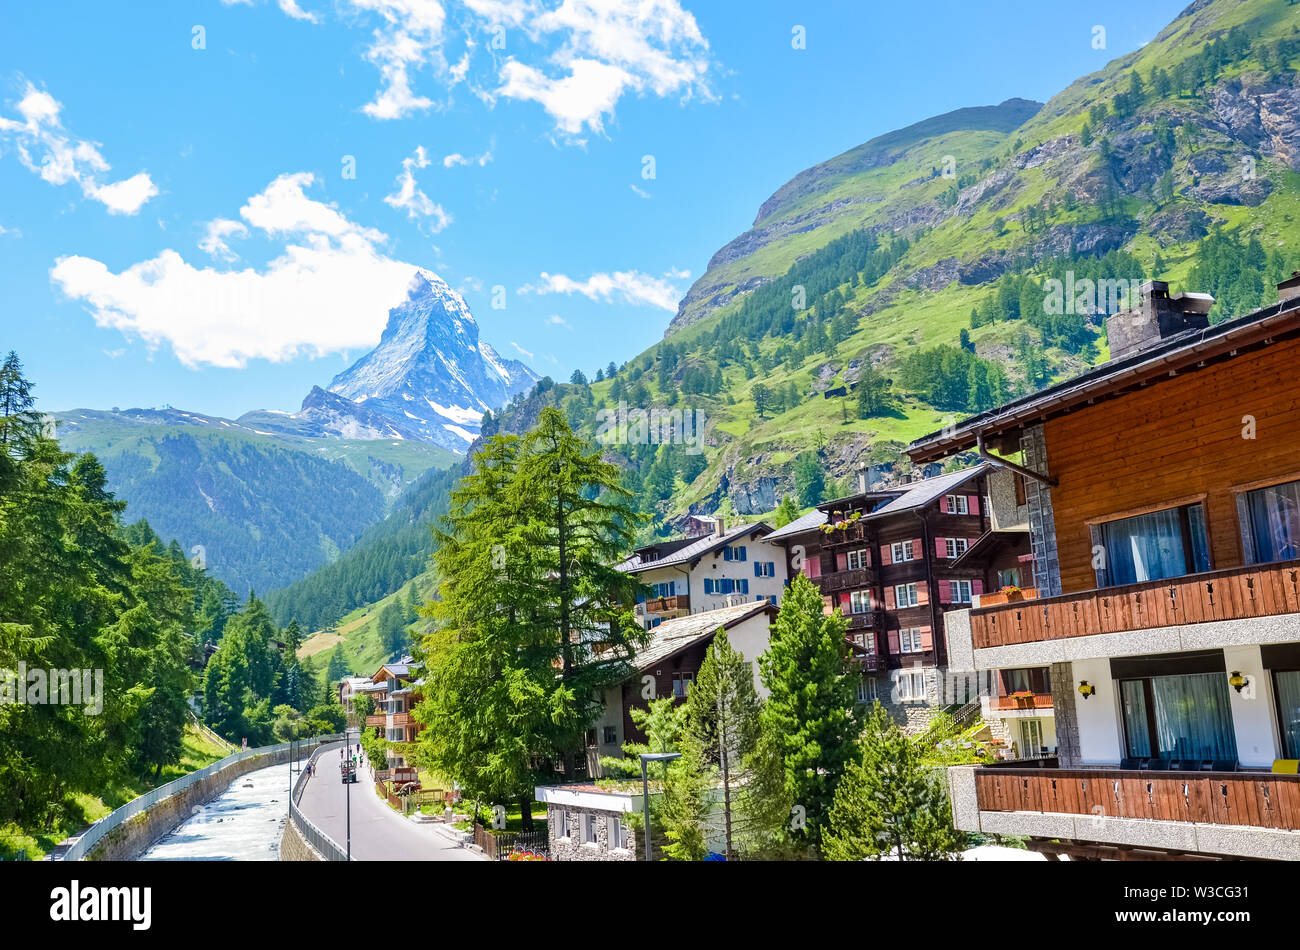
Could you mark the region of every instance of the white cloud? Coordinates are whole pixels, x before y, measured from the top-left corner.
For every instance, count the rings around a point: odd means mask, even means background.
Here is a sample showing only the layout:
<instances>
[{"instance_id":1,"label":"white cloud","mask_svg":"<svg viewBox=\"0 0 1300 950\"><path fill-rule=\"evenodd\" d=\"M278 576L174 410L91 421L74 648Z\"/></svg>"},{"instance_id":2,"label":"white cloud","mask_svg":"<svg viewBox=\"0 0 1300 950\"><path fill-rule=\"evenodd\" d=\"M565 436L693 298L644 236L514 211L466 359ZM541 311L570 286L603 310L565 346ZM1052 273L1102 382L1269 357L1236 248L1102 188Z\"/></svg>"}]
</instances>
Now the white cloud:
<instances>
[{"instance_id":1,"label":"white cloud","mask_svg":"<svg viewBox=\"0 0 1300 950\"><path fill-rule=\"evenodd\" d=\"M205 237L200 240L198 246L209 255L228 261L237 260L239 255L232 251L225 239L229 237L245 237L248 233L247 227L241 222L230 219L219 218L207 223Z\"/></svg>"},{"instance_id":2,"label":"white cloud","mask_svg":"<svg viewBox=\"0 0 1300 950\"><path fill-rule=\"evenodd\" d=\"M512 340L510 344L515 350L530 360L534 359L534 354L520 346L518 343Z\"/></svg>"},{"instance_id":3,"label":"white cloud","mask_svg":"<svg viewBox=\"0 0 1300 950\"><path fill-rule=\"evenodd\" d=\"M20 239L22 235L20 230L13 228L7 228L0 224L0 236L10 235Z\"/></svg>"},{"instance_id":4,"label":"white cloud","mask_svg":"<svg viewBox=\"0 0 1300 950\"><path fill-rule=\"evenodd\" d=\"M402 301L417 265L389 257L382 246L389 240L383 233L354 223L334 207L304 193L316 183L311 173L281 175L240 209L241 222L218 218L208 230L218 238L254 229L282 242L278 256L260 269L219 270L210 266L196 267L172 249L115 273L99 260L78 256L60 257L51 272L51 279L68 297L84 301L98 325L137 336L151 347L169 346L183 365L241 367L254 358L275 362L371 347L379 340L389 309ZM223 240L208 251L220 257Z\"/></svg>"},{"instance_id":5,"label":"white cloud","mask_svg":"<svg viewBox=\"0 0 1300 950\"><path fill-rule=\"evenodd\" d=\"M453 222L452 215L431 199L419 186L413 170L429 167L430 161L423 146L419 146L413 155L403 160L402 165L403 169L396 179L397 190L382 200L395 209L405 211L409 219L428 218L431 231L437 234Z\"/></svg>"},{"instance_id":6,"label":"white cloud","mask_svg":"<svg viewBox=\"0 0 1300 950\"><path fill-rule=\"evenodd\" d=\"M573 330L572 326L563 318L557 315L551 315L544 321L549 325L560 326L566 329Z\"/></svg>"},{"instance_id":7,"label":"white cloud","mask_svg":"<svg viewBox=\"0 0 1300 950\"><path fill-rule=\"evenodd\" d=\"M17 107L21 121L0 116L0 145L9 140L15 144L19 160L24 166L50 184L59 185L76 182L85 197L101 202L111 214L134 215L151 198L159 193L147 172L143 172L115 182L101 183L100 176L112 169L96 143L71 137L58 118L63 106L54 97L29 82Z\"/></svg>"},{"instance_id":8,"label":"white cloud","mask_svg":"<svg viewBox=\"0 0 1300 950\"><path fill-rule=\"evenodd\" d=\"M451 168L457 166L464 166L475 164L481 167L485 166L491 162L493 158L491 149L478 156L468 157L460 153L452 153L447 155L443 158L442 163L444 168Z\"/></svg>"},{"instance_id":9,"label":"white cloud","mask_svg":"<svg viewBox=\"0 0 1300 950\"><path fill-rule=\"evenodd\" d=\"M606 302L617 300L636 305L644 304L675 312L683 292L668 281L636 271L596 273L580 281L563 274L550 274L543 272L540 276L540 283L519 288L519 293L535 293L541 295L558 293L568 295L578 293L592 300Z\"/></svg>"},{"instance_id":10,"label":"white cloud","mask_svg":"<svg viewBox=\"0 0 1300 950\"><path fill-rule=\"evenodd\" d=\"M635 184L631 184L630 187L635 194L644 199L649 199L652 197L650 193L642 189Z\"/></svg>"},{"instance_id":11,"label":"white cloud","mask_svg":"<svg viewBox=\"0 0 1300 950\"><path fill-rule=\"evenodd\" d=\"M376 120L398 119L428 111L438 103L416 87L422 73L429 72L447 93L463 83L490 104L501 98L537 102L550 116L564 138L579 142L585 129L600 134L622 97L628 94L715 99L707 79L713 63L709 46L694 18L677 0L399 0L336 0L345 18L372 30L364 56L379 70L380 86L362 111ZM318 15L304 11L295 0L279 0L281 9L288 15L317 22ZM505 38L505 54L494 41Z\"/></svg>"}]
</instances>

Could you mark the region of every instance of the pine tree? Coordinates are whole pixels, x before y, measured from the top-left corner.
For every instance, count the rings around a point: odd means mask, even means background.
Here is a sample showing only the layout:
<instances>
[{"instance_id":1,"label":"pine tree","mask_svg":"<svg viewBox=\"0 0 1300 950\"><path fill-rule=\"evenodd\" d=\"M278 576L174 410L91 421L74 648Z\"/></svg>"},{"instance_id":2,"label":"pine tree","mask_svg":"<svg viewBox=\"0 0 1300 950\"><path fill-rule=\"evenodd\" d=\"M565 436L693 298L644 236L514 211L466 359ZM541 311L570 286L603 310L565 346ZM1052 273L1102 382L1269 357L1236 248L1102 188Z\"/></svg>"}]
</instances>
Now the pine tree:
<instances>
[{"instance_id":1,"label":"pine tree","mask_svg":"<svg viewBox=\"0 0 1300 950\"><path fill-rule=\"evenodd\" d=\"M799 513L798 508L793 501L788 495L783 495L775 513L774 519L777 527L784 527L799 517Z\"/></svg>"},{"instance_id":2,"label":"pine tree","mask_svg":"<svg viewBox=\"0 0 1300 950\"><path fill-rule=\"evenodd\" d=\"M906 735L877 702L868 719L862 743L862 758L847 769L836 790L823 849L827 859L844 861L861 860L891 851L901 860L937 861L950 859L965 846L965 836L953 827L951 808L941 783L925 760L919 741Z\"/></svg>"},{"instance_id":3,"label":"pine tree","mask_svg":"<svg viewBox=\"0 0 1300 950\"><path fill-rule=\"evenodd\" d=\"M826 616L820 592L807 577L798 573L790 584L771 632L769 650L758 659L764 683L769 692L761 714L762 729L775 745L783 764L787 791L795 808L802 809L803 820L794 837L817 846L824 832L834 790L849 763L857 760L858 708L855 703L858 678L847 666L846 621L838 611Z\"/></svg>"}]
</instances>

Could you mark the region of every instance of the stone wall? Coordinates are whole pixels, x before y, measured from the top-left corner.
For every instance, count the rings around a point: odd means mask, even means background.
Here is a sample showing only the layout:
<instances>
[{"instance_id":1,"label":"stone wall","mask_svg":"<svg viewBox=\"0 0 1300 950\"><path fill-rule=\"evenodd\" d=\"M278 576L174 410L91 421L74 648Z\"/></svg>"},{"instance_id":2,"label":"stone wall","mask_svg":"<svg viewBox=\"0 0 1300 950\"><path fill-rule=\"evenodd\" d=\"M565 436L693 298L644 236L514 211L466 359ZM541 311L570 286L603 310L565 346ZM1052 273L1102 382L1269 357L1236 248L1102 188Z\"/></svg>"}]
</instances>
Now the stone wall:
<instances>
[{"instance_id":1,"label":"stone wall","mask_svg":"<svg viewBox=\"0 0 1300 950\"><path fill-rule=\"evenodd\" d=\"M636 861L638 842L634 829L629 828L627 835L627 849L609 850L608 818L615 817L621 820L625 817L609 812L568 805L562 806L550 804L548 808L548 830L551 861ZM581 840L581 823L585 815L595 816L595 842L584 844ZM561 815L567 813L570 836L565 838L556 837L562 825Z\"/></svg>"},{"instance_id":2,"label":"stone wall","mask_svg":"<svg viewBox=\"0 0 1300 950\"><path fill-rule=\"evenodd\" d=\"M1058 763L1060 768L1076 768L1080 766L1081 754L1077 715L1074 698L1075 684L1071 662L1052 663L1049 669L1051 691L1053 698Z\"/></svg>"},{"instance_id":3,"label":"stone wall","mask_svg":"<svg viewBox=\"0 0 1300 950\"><path fill-rule=\"evenodd\" d=\"M325 861L324 857L312 847L300 833L292 821L288 821L285 826L281 841L280 856L280 861Z\"/></svg>"},{"instance_id":4,"label":"stone wall","mask_svg":"<svg viewBox=\"0 0 1300 950\"><path fill-rule=\"evenodd\" d=\"M289 751L253 756L234 762L126 821L105 835L87 854L86 860L123 861L134 860L156 842L192 815L195 809L223 793L235 779L249 772L287 762Z\"/></svg>"}]
</instances>

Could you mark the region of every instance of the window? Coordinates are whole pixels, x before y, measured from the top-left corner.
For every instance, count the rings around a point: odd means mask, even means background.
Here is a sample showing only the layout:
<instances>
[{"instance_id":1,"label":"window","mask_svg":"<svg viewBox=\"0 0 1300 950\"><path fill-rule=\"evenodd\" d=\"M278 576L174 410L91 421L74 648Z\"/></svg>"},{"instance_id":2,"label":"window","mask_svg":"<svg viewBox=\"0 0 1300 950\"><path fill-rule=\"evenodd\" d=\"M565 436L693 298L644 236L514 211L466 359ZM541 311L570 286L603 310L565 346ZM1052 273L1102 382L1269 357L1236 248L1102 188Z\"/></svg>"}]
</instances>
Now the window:
<instances>
[{"instance_id":1,"label":"window","mask_svg":"<svg viewBox=\"0 0 1300 950\"><path fill-rule=\"evenodd\" d=\"M859 614L868 612L871 608L870 595L870 591L853 591L850 595L850 612L853 614Z\"/></svg>"},{"instance_id":2,"label":"window","mask_svg":"<svg viewBox=\"0 0 1300 950\"><path fill-rule=\"evenodd\" d=\"M687 672L675 673L673 676L673 696L680 699L685 698L689 690L689 686L693 683L693 673Z\"/></svg>"},{"instance_id":3,"label":"window","mask_svg":"<svg viewBox=\"0 0 1300 950\"><path fill-rule=\"evenodd\" d=\"M1246 507L1256 563L1265 563L1300 558L1300 480L1247 492Z\"/></svg>"},{"instance_id":4,"label":"window","mask_svg":"<svg viewBox=\"0 0 1300 950\"><path fill-rule=\"evenodd\" d=\"M611 816L606 819L607 829L607 846L609 850L627 850L627 828L621 819Z\"/></svg>"},{"instance_id":5,"label":"window","mask_svg":"<svg viewBox=\"0 0 1300 950\"><path fill-rule=\"evenodd\" d=\"M571 834L571 827L568 813L562 810L558 812L558 833L557 837L561 839L568 839Z\"/></svg>"},{"instance_id":6,"label":"window","mask_svg":"<svg viewBox=\"0 0 1300 950\"><path fill-rule=\"evenodd\" d=\"M775 562L754 562L755 573L755 577L775 577Z\"/></svg>"},{"instance_id":7,"label":"window","mask_svg":"<svg viewBox=\"0 0 1300 950\"><path fill-rule=\"evenodd\" d=\"M864 676L858 684L857 697L858 704L870 704L875 702L877 698L877 683L874 677L866 677Z\"/></svg>"},{"instance_id":8,"label":"window","mask_svg":"<svg viewBox=\"0 0 1300 950\"><path fill-rule=\"evenodd\" d=\"M999 588L1009 586L1020 587L1020 572L1019 568L1010 568L997 571L997 581Z\"/></svg>"},{"instance_id":9,"label":"window","mask_svg":"<svg viewBox=\"0 0 1300 950\"><path fill-rule=\"evenodd\" d=\"M1108 522L1099 526L1105 556L1103 568L1098 573L1099 586L1115 586L1183 576L1190 573L1207 572L1210 568L1203 505L1195 504Z\"/></svg>"},{"instance_id":10,"label":"window","mask_svg":"<svg viewBox=\"0 0 1300 950\"><path fill-rule=\"evenodd\" d=\"M900 652L906 654L923 652L920 628L904 628L899 630L899 638Z\"/></svg>"},{"instance_id":11,"label":"window","mask_svg":"<svg viewBox=\"0 0 1300 950\"><path fill-rule=\"evenodd\" d=\"M944 540L947 558L955 558L965 553L968 547L968 543L967 539L961 538L948 538Z\"/></svg>"},{"instance_id":12,"label":"window","mask_svg":"<svg viewBox=\"0 0 1300 950\"><path fill-rule=\"evenodd\" d=\"M895 683L898 701L904 702L909 701L920 701L925 699L924 672L916 670L914 671L899 671Z\"/></svg>"},{"instance_id":13,"label":"window","mask_svg":"<svg viewBox=\"0 0 1300 950\"><path fill-rule=\"evenodd\" d=\"M846 565L849 570L860 570L869 567L868 556L868 551L864 549L848 551L846 558Z\"/></svg>"},{"instance_id":14,"label":"window","mask_svg":"<svg viewBox=\"0 0 1300 950\"><path fill-rule=\"evenodd\" d=\"M895 596L896 606L899 608L914 606L918 606L918 585L914 581L913 583L896 585L895 590Z\"/></svg>"},{"instance_id":15,"label":"window","mask_svg":"<svg viewBox=\"0 0 1300 950\"><path fill-rule=\"evenodd\" d=\"M948 513L964 515L969 513L968 502L967 496L963 495L946 495L947 503Z\"/></svg>"},{"instance_id":16,"label":"window","mask_svg":"<svg viewBox=\"0 0 1300 950\"><path fill-rule=\"evenodd\" d=\"M970 603L972 600L972 582L969 580L950 580L951 601L954 603Z\"/></svg>"},{"instance_id":17,"label":"window","mask_svg":"<svg viewBox=\"0 0 1300 950\"><path fill-rule=\"evenodd\" d=\"M1237 753L1226 676L1221 672L1160 676L1119 680L1127 754L1137 758L1158 757L1175 760L1205 760L1236 761Z\"/></svg>"},{"instance_id":18,"label":"window","mask_svg":"<svg viewBox=\"0 0 1300 950\"><path fill-rule=\"evenodd\" d=\"M617 744L618 740L618 732L616 726L607 725L603 727L603 742L607 745Z\"/></svg>"},{"instance_id":19,"label":"window","mask_svg":"<svg viewBox=\"0 0 1300 950\"><path fill-rule=\"evenodd\" d=\"M903 542L896 542L891 545L892 560L895 562L910 561L914 559L914 551L912 543L908 540Z\"/></svg>"},{"instance_id":20,"label":"window","mask_svg":"<svg viewBox=\"0 0 1300 950\"><path fill-rule=\"evenodd\" d=\"M589 814L583 814L581 817L581 828L582 832L581 839L582 844L596 845L596 816Z\"/></svg>"},{"instance_id":21,"label":"window","mask_svg":"<svg viewBox=\"0 0 1300 950\"><path fill-rule=\"evenodd\" d=\"M1274 675L1276 700L1283 736L1285 750L1287 758L1300 758L1300 671L1276 671Z\"/></svg>"},{"instance_id":22,"label":"window","mask_svg":"<svg viewBox=\"0 0 1300 950\"><path fill-rule=\"evenodd\" d=\"M736 546L727 546L723 548L723 555L724 561L747 561L747 555L746 546L742 545Z\"/></svg>"}]
</instances>

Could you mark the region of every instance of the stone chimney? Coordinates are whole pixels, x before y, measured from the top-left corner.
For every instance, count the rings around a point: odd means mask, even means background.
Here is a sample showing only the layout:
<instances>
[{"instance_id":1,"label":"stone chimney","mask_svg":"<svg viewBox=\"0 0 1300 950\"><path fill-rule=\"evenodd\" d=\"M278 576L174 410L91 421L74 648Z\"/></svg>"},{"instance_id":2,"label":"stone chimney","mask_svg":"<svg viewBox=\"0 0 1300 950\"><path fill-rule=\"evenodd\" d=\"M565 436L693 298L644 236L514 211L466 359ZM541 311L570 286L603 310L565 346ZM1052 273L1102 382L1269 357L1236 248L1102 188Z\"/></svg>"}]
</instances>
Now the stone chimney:
<instances>
[{"instance_id":1,"label":"stone chimney","mask_svg":"<svg viewBox=\"0 0 1300 950\"><path fill-rule=\"evenodd\" d=\"M1203 329L1209 326L1208 314L1215 300L1208 294L1182 293L1169 297L1167 281L1150 280L1141 285L1139 302L1134 308L1116 314L1106 319L1106 328L1112 360L1123 358L1170 337L1190 329Z\"/></svg>"},{"instance_id":2,"label":"stone chimney","mask_svg":"<svg viewBox=\"0 0 1300 950\"><path fill-rule=\"evenodd\" d=\"M721 537L725 532L725 519L719 514L715 516L714 532L716 537Z\"/></svg>"},{"instance_id":3,"label":"stone chimney","mask_svg":"<svg viewBox=\"0 0 1300 950\"><path fill-rule=\"evenodd\" d=\"M868 477L868 468L865 463L859 463L857 470L857 478L858 492L865 493L869 490Z\"/></svg>"},{"instance_id":4,"label":"stone chimney","mask_svg":"<svg viewBox=\"0 0 1300 950\"><path fill-rule=\"evenodd\" d=\"M1285 302L1300 296L1300 271L1294 271L1291 276L1277 285L1280 302Z\"/></svg>"}]
</instances>

